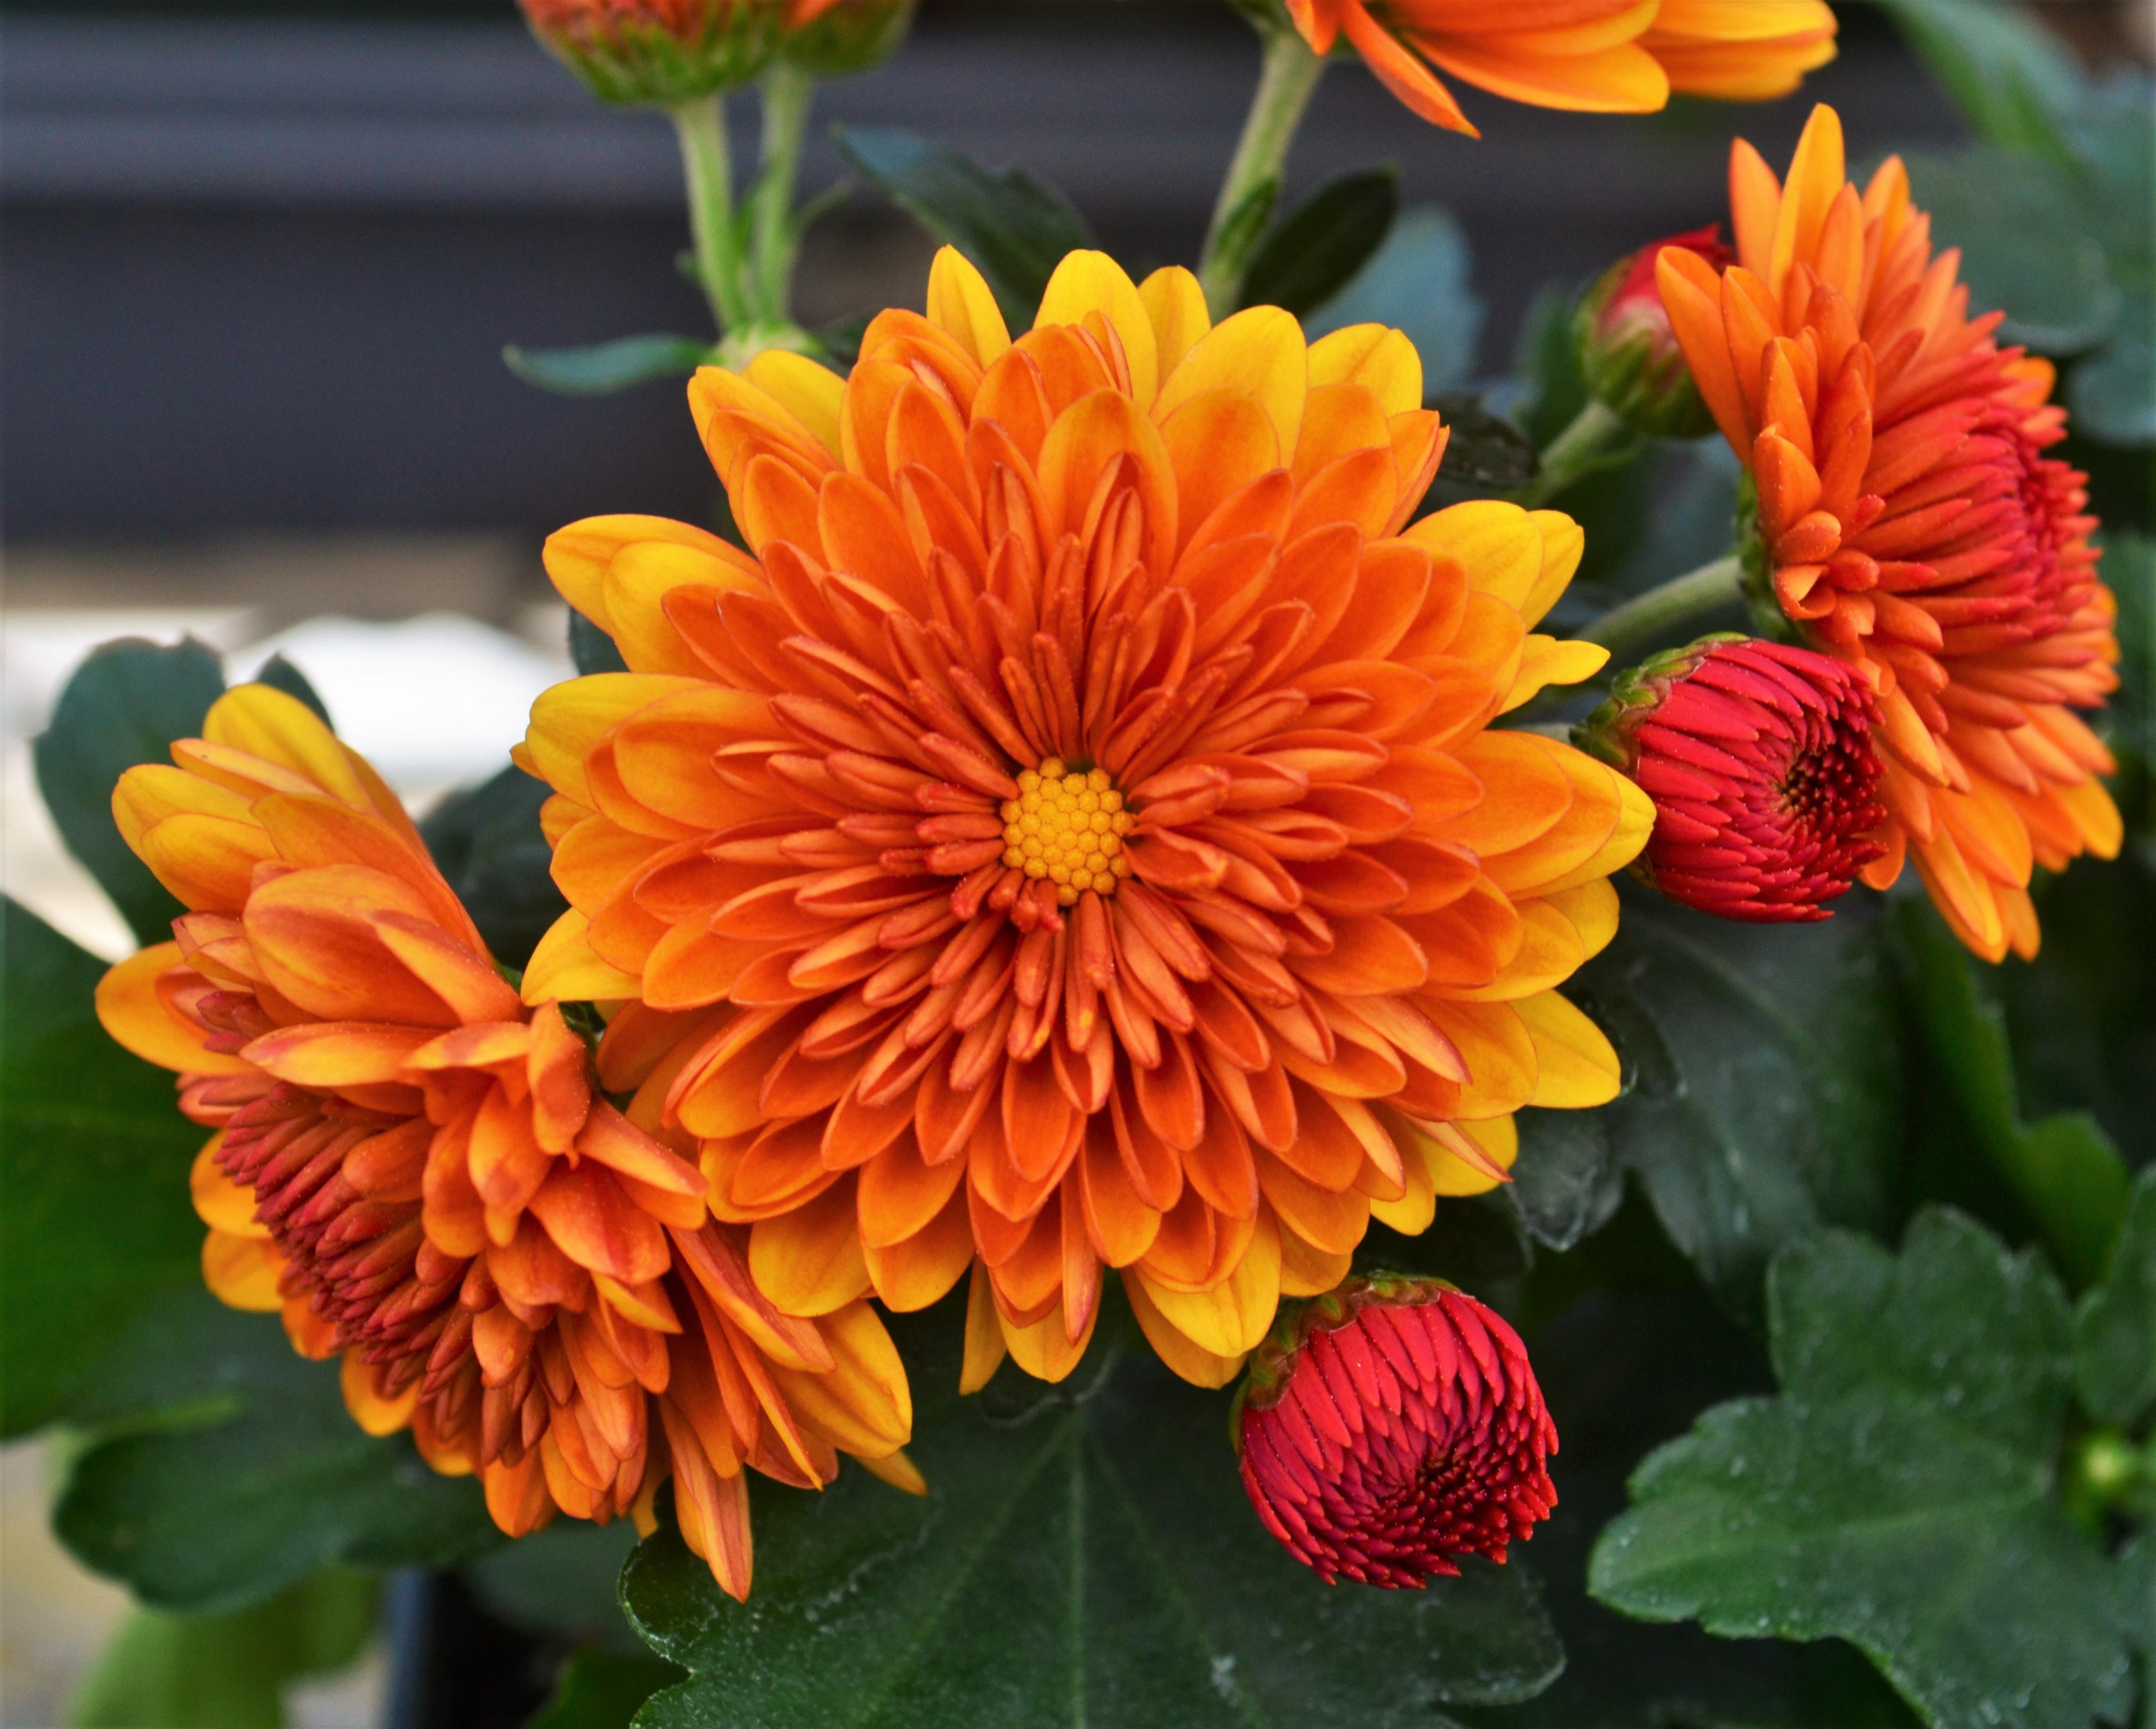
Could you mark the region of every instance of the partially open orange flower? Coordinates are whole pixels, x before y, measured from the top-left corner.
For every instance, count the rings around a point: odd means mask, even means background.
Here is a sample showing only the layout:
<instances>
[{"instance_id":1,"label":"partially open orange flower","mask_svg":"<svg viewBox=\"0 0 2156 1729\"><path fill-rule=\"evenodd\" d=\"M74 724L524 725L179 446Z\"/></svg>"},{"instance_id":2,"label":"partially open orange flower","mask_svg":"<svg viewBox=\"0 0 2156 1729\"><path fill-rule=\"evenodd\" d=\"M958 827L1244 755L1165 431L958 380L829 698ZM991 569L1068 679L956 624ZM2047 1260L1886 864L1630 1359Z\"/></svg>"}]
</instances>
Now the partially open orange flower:
<instances>
[{"instance_id":1,"label":"partially open orange flower","mask_svg":"<svg viewBox=\"0 0 2156 1729\"><path fill-rule=\"evenodd\" d=\"M1605 652L1532 633L1576 567L1581 531L1561 515L1474 502L1407 526L1446 440L1404 336L1366 325L1308 344L1287 312L1260 306L1211 326L1194 277L1171 268L1137 286L1102 254L1073 253L1053 274L1033 330L1014 342L979 273L947 249L931 273L927 316L887 310L870 323L850 379L782 352L692 381L691 409L754 555L690 526L644 517L593 518L552 537L547 566L570 603L614 636L631 670L560 685L537 703L522 760L560 791L544 815L570 911L541 944L525 980L527 1001L631 997L600 1048L605 1084L698 1140L715 1215L750 1224L750 1270L780 1309L819 1315L874 1292L894 1309L921 1308L977 1267L969 1385L1008 1351L1032 1374L1060 1377L1083 1352L1111 1267L1168 1362L1193 1380L1224 1383L1291 1295L1335 1285L1372 1215L1410 1232L1429 1224L1435 1195L1486 1190L1513 1161L1516 1108L1599 1105L1618 1087L1614 1054L1555 988L1611 936L1617 905L1606 878L1645 843L1652 806L1619 774L1547 736L1486 729L1546 685L1591 675Z\"/></svg>"},{"instance_id":2,"label":"partially open orange flower","mask_svg":"<svg viewBox=\"0 0 2156 1729\"><path fill-rule=\"evenodd\" d=\"M2035 953L2040 930L2027 890L2033 864L2056 870L2084 851L2112 857L2122 842L2122 819L2097 777L2113 767L2107 751L2072 711L2101 705L2116 685L2115 599L2097 577L2083 476L2041 454L2064 436L2064 410L2048 403L2054 368L1992 339L2002 314L1970 319L1953 250L1933 257L1928 218L1913 208L1900 160L1886 162L1861 194L1846 181L1840 120L1824 105L1813 113L1784 187L1749 145L1736 145L1730 172L1738 263L1722 271L1676 247L1661 253L1657 280L1689 367L1756 489L1759 549L1776 603L1813 645L1862 668L1879 691L1887 854L1863 879L1885 887L1912 857L1934 901L1967 946L1989 959Z\"/></svg>"},{"instance_id":3,"label":"partially open orange flower","mask_svg":"<svg viewBox=\"0 0 2156 1729\"><path fill-rule=\"evenodd\" d=\"M1673 90L1740 100L1783 95L1833 54L1835 21L1825 0L1286 0L1294 26L1317 54L1327 54L1343 34L1382 82L1419 116L1450 130L1479 136L1437 74L1441 71L1504 98L1541 107L1596 112L1648 113L1663 108Z\"/></svg>"},{"instance_id":4,"label":"partially open orange flower","mask_svg":"<svg viewBox=\"0 0 2156 1729\"><path fill-rule=\"evenodd\" d=\"M309 1357L341 1356L346 1404L371 1434L406 1428L438 1471L482 1474L490 1511L505 1531L519 1536L562 1512L603 1521L649 1503L670 1471L683 1533L728 1590L745 1594L751 1570L744 1463L799 1485L829 1481L842 1448L903 1483L909 1405L903 1371L880 1322L864 1303L808 1321L779 1314L747 1276L743 1233L707 1220L701 1172L594 1094L588 1047L556 1008L526 1011L388 788L300 703L254 685L227 694L168 766L131 768L115 791L114 812L126 840L189 909L165 943L115 966L98 991L100 1018L129 1049L180 1073L182 1109L216 1130L192 1172L208 1283L235 1307L280 1311L295 1346Z\"/></svg>"}]
</instances>

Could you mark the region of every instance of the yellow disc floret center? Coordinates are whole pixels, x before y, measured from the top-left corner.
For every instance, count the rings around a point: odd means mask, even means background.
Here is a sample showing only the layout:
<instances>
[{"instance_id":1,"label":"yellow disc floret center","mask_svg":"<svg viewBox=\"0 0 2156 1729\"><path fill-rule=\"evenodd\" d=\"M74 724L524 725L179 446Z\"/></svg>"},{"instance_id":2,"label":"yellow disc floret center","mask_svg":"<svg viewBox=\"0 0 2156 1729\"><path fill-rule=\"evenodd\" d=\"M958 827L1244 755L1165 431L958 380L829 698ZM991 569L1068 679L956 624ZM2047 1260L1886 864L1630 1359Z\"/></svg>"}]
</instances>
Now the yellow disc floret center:
<instances>
[{"instance_id":1,"label":"yellow disc floret center","mask_svg":"<svg viewBox=\"0 0 2156 1729\"><path fill-rule=\"evenodd\" d=\"M1005 864L1055 884L1059 905L1071 906L1084 891L1112 896L1120 880L1132 874L1123 841L1135 824L1109 774L1100 767L1084 770L1067 767L1060 758L1051 757L1018 776L1019 798L1002 803Z\"/></svg>"}]
</instances>

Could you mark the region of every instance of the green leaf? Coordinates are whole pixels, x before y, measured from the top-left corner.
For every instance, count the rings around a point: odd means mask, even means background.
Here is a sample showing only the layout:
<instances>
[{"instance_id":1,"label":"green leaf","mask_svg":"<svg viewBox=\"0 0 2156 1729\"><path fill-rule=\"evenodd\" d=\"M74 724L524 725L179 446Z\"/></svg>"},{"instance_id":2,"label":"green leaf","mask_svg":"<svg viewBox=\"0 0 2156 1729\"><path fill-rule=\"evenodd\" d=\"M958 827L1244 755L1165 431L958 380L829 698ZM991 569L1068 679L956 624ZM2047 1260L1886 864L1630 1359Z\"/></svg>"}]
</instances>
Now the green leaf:
<instances>
[{"instance_id":1,"label":"green leaf","mask_svg":"<svg viewBox=\"0 0 2156 1729\"><path fill-rule=\"evenodd\" d=\"M1623 1169L1617 1161L1604 1112L1524 1109L1516 1116L1520 1139L1519 1156L1502 1193L1526 1229L1536 1240L1563 1253L1609 1221L1623 1197Z\"/></svg>"},{"instance_id":2,"label":"green leaf","mask_svg":"<svg viewBox=\"0 0 2156 1729\"><path fill-rule=\"evenodd\" d=\"M1474 373L1484 308L1470 285L1471 254L1465 231L1450 211L1437 205L1420 205L1402 211L1376 253L1342 291L1306 321L1311 339L1357 323L1374 322L1399 328L1412 340L1422 360L1425 396L1459 383Z\"/></svg>"},{"instance_id":3,"label":"green leaf","mask_svg":"<svg viewBox=\"0 0 2156 1729\"><path fill-rule=\"evenodd\" d=\"M1245 274L1240 305L1271 305L1305 318L1344 288L1368 263L1387 238L1399 212L1399 171L1389 167L1346 175L1322 187L1275 225L1260 244Z\"/></svg>"},{"instance_id":4,"label":"green leaf","mask_svg":"<svg viewBox=\"0 0 2156 1729\"><path fill-rule=\"evenodd\" d=\"M1423 516L1468 499L1508 497L1532 480L1538 467L1534 444L1512 421L1488 409L1478 392L1441 391L1428 398L1428 405L1439 412L1449 434L1439 471L1418 512Z\"/></svg>"},{"instance_id":5,"label":"green leaf","mask_svg":"<svg viewBox=\"0 0 2156 1729\"><path fill-rule=\"evenodd\" d=\"M2084 82L2068 51L2023 8L1992 0L1881 0L1909 43L1980 138L1991 144L2068 159L2061 123L2080 102Z\"/></svg>"},{"instance_id":6,"label":"green leaf","mask_svg":"<svg viewBox=\"0 0 2156 1729\"><path fill-rule=\"evenodd\" d=\"M936 238L954 246L982 270L1014 331L1029 326L1047 281L1065 254L1094 244L1084 222L1060 191L1017 167L993 171L909 131L840 126L834 132L841 155Z\"/></svg>"},{"instance_id":7,"label":"green leaf","mask_svg":"<svg viewBox=\"0 0 2156 1729\"><path fill-rule=\"evenodd\" d=\"M617 1588L622 1567L638 1542L633 1522L620 1519L606 1526L565 1518L526 1538L505 1545L468 1564L461 1574L469 1590L495 1618L524 1631L578 1646L602 1646L608 1651L642 1655L644 1649L624 1618Z\"/></svg>"},{"instance_id":8,"label":"green leaf","mask_svg":"<svg viewBox=\"0 0 2156 1729\"><path fill-rule=\"evenodd\" d=\"M723 1597L666 1521L624 1570L623 1600L647 1640L696 1677L644 1707L639 1729L816 1725L829 1729L923 1724L1242 1726L1353 1723L1359 1729L1442 1724L1433 1706L1530 1696L1556 1675L1563 1658L1523 1572L1471 1562L1466 1576L1415 1593L1326 1586L1286 1555L1250 1511L1228 1440L1228 1397L1187 1388L1141 1351L1122 1356L1096 1342L1095 1358L1018 1421L998 1424L978 1400L957 1401L948 1349L908 1352L917 1412L911 1453L933 1488L927 1501L904 1497L855 1470L818 1496L757 1484L755 1592L745 1608ZM906 1331L947 1347L960 1321L948 1304Z\"/></svg>"},{"instance_id":9,"label":"green leaf","mask_svg":"<svg viewBox=\"0 0 2156 1729\"><path fill-rule=\"evenodd\" d=\"M63 687L49 728L33 745L33 759L40 792L68 849L90 870L143 943L170 940L170 921L184 911L122 841L110 811L114 786L123 770L140 763L170 762L169 746L177 739L198 736L207 711L225 688L215 652L191 638L163 648L137 638L107 643L93 651Z\"/></svg>"},{"instance_id":10,"label":"green leaf","mask_svg":"<svg viewBox=\"0 0 2156 1729\"><path fill-rule=\"evenodd\" d=\"M521 970L547 928L567 910L567 902L550 875L552 851L540 827L539 812L552 789L513 765L479 786L455 793L443 802L420 825L423 836L443 873L467 907L496 959Z\"/></svg>"},{"instance_id":11,"label":"green leaf","mask_svg":"<svg viewBox=\"0 0 2156 1729\"><path fill-rule=\"evenodd\" d=\"M2143 1171L2134 1184L2126 1221L2104 1282L2082 1295L2074 1321L2074 1372L2076 1389L2085 1409L2099 1422L2133 1427L2156 1405L2156 1168Z\"/></svg>"},{"instance_id":12,"label":"green leaf","mask_svg":"<svg viewBox=\"0 0 2156 1729\"><path fill-rule=\"evenodd\" d=\"M2156 322L2156 308L2146 295L2128 301L2127 314L2120 319L2118 335L2107 348L2076 367L2069 378L2066 396L2076 430L2089 438L2137 450L2156 445L2156 342L2150 335L2151 322Z\"/></svg>"},{"instance_id":13,"label":"green leaf","mask_svg":"<svg viewBox=\"0 0 2156 1729\"><path fill-rule=\"evenodd\" d=\"M2117 633L2122 652L2119 667L2120 687L2101 718L2109 739L2149 762L2156 762L2156 538L2128 530L2113 529L2103 532L2102 575L2118 601Z\"/></svg>"},{"instance_id":14,"label":"green leaf","mask_svg":"<svg viewBox=\"0 0 2156 1729\"><path fill-rule=\"evenodd\" d=\"M616 339L580 347L530 351L512 344L502 349L503 362L514 375L542 389L564 395L596 395L613 393L659 379L686 377L701 366L713 362L716 352L710 344L688 337L669 335L649 335Z\"/></svg>"},{"instance_id":15,"label":"green leaf","mask_svg":"<svg viewBox=\"0 0 2156 1729\"><path fill-rule=\"evenodd\" d=\"M1668 1236L1736 1313L1757 1320L1764 1267L1776 1251L1828 1224L1875 1226L1883 1222L1901 1136L1902 1105L1897 1034L1873 906L1856 896L1830 921L1770 927L1722 921L1666 902L1626 883L1619 935L1568 990L1609 1034L1625 1062L1629 1090L1601 1113L1619 1162L1640 1180Z\"/></svg>"},{"instance_id":16,"label":"green leaf","mask_svg":"<svg viewBox=\"0 0 2156 1729\"><path fill-rule=\"evenodd\" d=\"M573 609L569 613L568 644L572 661L579 675L628 670L627 665L613 639L594 623Z\"/></svg>"},{"instance_id":17,"label":"green leaf","mask_svg":"<svg viewBox=\"0 0 2156 1729\"><path fill-rule=\"evenodd\" d=\"M1970 1138L2036 1222L2068 1276L2083 1285L2102 1276L2126 1213L2129 1179L2124 1165L2103 1129L2087 1113L2057 1113L2031 1125L2023 1121L2004 1017L1994 1003L1979 993L1971 960L1928 902L1910 899L1898 909L1897 922L1918 1026Z\"/></svg>"},{"instance_id":18,"label":"green leaf","mask_svg":"<svg viewBox=\"0 0 2156 1729\"><path fill-rule=\"evenodd\" d=\"M2111 280L2104 248L2090 227L2082 182L2073 171L2042 158L2003 148L1976 147L1956 152L1910 152L1906 158L1914 198L1930 214L1934 245L1962 249L1961 274L1974 307L2006 311L2000 338L2061 357L2080 352L2100 342L2118 321L2122 296Z\"/></svg>"},{"instance_id":19,"label":"green leaf","mask_svg":"<svg viewBox=\"0 0 2156 1729\"><path fill-rule=\"evenodd\" d=\"M378 1588L373 1579L346 1569L330 1568L312 1575L253 1608L227 1615L193 1617L137 1609L126 1619L70 1706L69 1729L282 1729L284 1688L303 1677L334 1673L356 1661L376 1631Z\"/></svg>"},{"instance_id":20,"label":"green leaf","mask_svg":"<svg viewBox=\"0 0 2156 1729\"><path fill-rule=\"evenodd\" d=\"M587 1651L576 1654L564 1667L553 1696L526 1729L629 1729L639 1707L654 1694L685 1679L680 1667L649 1655L624 1655Z\"/></svg>"},{"instance_id":21,"label":"green leaf","mask_svg":"<svg viewBox=\"0 0 2156 1729\"><path fill-rule=\"evenodd\" d=\"M0 993L0 1369L4 1369L4 1433L18 1434L64 1414L80 1379L141 1309L167 1292L197 1283L202 1229L189 1203L188 1169L206 1133L178 1114L172 1076L120 1049L96 1022L92 994L106 967L10 900L0 902L0 955L4 955L4 993Z\"/></svg>"},{"instance_id":22,"label":"green leaf","mask_svg":"<svg viewBox=\"0 0 2156 1729\"><path fill-rule=\"evenodd\" d=\"M1763 1355L1695 1282L1674 1290L1605 1290L1571 1305L1529 1340L1536 1370L1564 1444L1551 1465L1561 1497L1555 1512L1520 1558L1537 1577L1568 1654L1567 1669L1553 1688L1522 1706L1454 1711L1472 1729L1910 1729L1917 1720L1858 1651L1838 1639L1797 1645L1774 1639L1719 1640L1690 1624L1640 1624L1591 1600L1584 1589L1588 1552L1603 1526L1625 1507L1625 1480L1648 1451L1721 1399L1772 1388Z\"/></svg>"},{"instance_id":23,"label":"green leaf","mask_svg":"<svg viewBox=\"0 0 2156 1729\"><path fill-rule=\"evenodd\" d=\"M86 1567L124 1581L149 1605L200 1614L254 1604L320 1567L338 1562L372 1567L452 1564L499 1542L475 1479L439 1477L424 1464L407 1436L368 1437L348 1415L341 1396L336 1362L310 1362L293 1352L275 1316L236 1314L200 1291L165 1302L144 1316L100 1373L95 1393L73 1414L98 1432L75 1459L53 1519L59 1538Z\"/></svg>"},{"instance_id":24,"label":"green leaf","mask_svg":"<svg viewBox=\"0 0 2156 1729\"><path fill-rule=\"evenodd\" d=\"M1631 1479L1632 1506L1597 1542L1589 1575L1594 1596L1625 1613L1651 1620L1694 1619L1723 1637L1846 1638L1861 1647L1929 1723L2017 1729L2087 1729L2093 1717L2121 1718L2133 1696L2118 1582L2101 1547L2066 1519L2054 1483L2066 1398L2067 1316L2062 1292L2040 1257L2016 1254L1963 1215L1937 1208L1918 1215L1898 1257L1854 1233L1829 1231L1779 1258L1769 1281L1770 1329L1781 1397L1725 1403L1648 1459Z\"/></svg>"},{"instance_id":25,"label":"green leaf","mask_svg":"<svg viewBox=\"0 0 2156 1729\"><path fill-rule=\"evenodd\" d=\"M326 704L301 670L280 653L274 654L254 672L253 681L280 690L295 698L310 708L326 726L333 726Z\"/></svg>"}]
</instances>

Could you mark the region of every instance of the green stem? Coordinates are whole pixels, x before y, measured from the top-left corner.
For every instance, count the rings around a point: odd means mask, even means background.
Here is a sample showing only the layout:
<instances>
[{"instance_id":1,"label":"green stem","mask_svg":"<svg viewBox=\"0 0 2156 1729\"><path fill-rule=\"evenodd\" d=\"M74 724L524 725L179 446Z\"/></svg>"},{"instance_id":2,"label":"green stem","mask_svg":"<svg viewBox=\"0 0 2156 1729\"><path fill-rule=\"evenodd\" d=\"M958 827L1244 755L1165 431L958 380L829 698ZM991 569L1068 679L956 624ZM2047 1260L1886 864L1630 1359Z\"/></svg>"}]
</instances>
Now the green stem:
<instances>
[{"instance_id":1,"label":"green stem","mask_svg":"<svg viewBox=\"0 0 2156 1729\"><path fill-rule=\"evenodd\" d=\"M1217 199L1198 272L1212 315L1217 321L1235 310L1245 274L1277 196L1282 168L1294 136L1326 64L1293 28L1282 27L1266 35L1260 75L1239 143Z\"/></svg>"},{"instance_id":2,"label":"green stem","mask_svg":"<svg viewBox=\"0 0 2156 1729\"><path fill-rule=\"evenodd\" d=\"M697 273L721 335L749 321L751 312L734 219L731 170L721 99L716 93L681 104L671 110L681 143Z\"/></svg>"},{"instance_id":3,"label":"green stem","mask_svg":"<svg viewBox=\"0 0 2156 1729\"><path fill-rule=\"evenodd\" d=\"M786 321L798 238L794 225L793 204L803 140L815 82L807 72L782 57L773 64L762 80L762 126L758 180L752 197L751 253L757 315L765 321Z\"/></svg>"},{"instance_id":4,"label":"green stem","mask_svg":"<svg viewBox=\"0 0 2156 1729\"><path fill-rule=\"evenodd\" d=\"M1518 502L1534 509L1558 495L1633 435L1620 417L1599 400L1592 398L1540 454L1536 477L1517 495Z\"/></svg>"},{"instance_id":5,"label":"green stem","mask_svg":"<svg viewBox=\"0 0 2156 1729\"><path fill-rule=\"evenodd\" d=\"M1609 648L1614 664L1622 665L1635 659L1640 650L1687 623L1742 599L1743 566L1734 552L1692 572L1673 579L1612 609L1578 634L1578 639Z\"/></svg>"}]
</instances>

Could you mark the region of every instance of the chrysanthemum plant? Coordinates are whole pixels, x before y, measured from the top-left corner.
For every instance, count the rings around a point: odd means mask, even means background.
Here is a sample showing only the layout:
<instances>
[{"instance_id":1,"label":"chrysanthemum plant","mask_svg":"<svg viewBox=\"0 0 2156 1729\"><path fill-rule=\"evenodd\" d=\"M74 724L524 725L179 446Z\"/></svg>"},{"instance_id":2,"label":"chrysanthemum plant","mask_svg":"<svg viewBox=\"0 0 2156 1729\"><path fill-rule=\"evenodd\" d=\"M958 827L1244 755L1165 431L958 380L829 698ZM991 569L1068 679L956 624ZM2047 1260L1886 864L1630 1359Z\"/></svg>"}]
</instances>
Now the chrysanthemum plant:
<instances>
[{"instance_id":1,"label":"chrysanthemum plant","mask_svg":"<svg viewBox=\"0 0 2156 1729\"><path fill-rule=\"evenodd\" d=\"M1474 318L1455 224L1361 172L1276 217L1291 140L1327 64L1358 58L1419 115L1466 134L1484 100L1614 113L1788 95L1835 46L1822 0L1567 0L1521 15L1472 0L1250 0L1264 70L1197 266L1127 274L1052 188L896 133L845 136L849 159L942 240L920 301L842 335L793 323L794 186L813 80L873 65L905 28L891 0L526 0L535 32L601 96L673 115L715 335L512 360L540 383L607 389L676 370L716 480L715 528L630 514L583 520L546 542L582 675L542 696L511 767L415 823L288 666L232 691L198 645L108 644L75 675L36 754L54 823L145 945L108 968L12 904L7 911L5 1387L9 1432L69 1426L59 1534L151 1608L86 1691L84 1721L147 1721L211 1670L262 1699L361 1640L372 1576L399 1568L393 1664L418 1696L432 1615L454 1593L567 1657L546 1724L1972 1724L2061 1729L2145 1717L2156 1639L2142 1524L2156 1509L2156 1191L2151 1064L2148 495L2122 485L2134 331L2057 321L2079 279L2001 271L2050 310L1987 305L1988 236L1926 215L1927 162L1849 173L1837 115L1818 108L1784 172L1737 144L1729 203L1537 310L1518 382L1460 392ZM2006 169L2065 177L2143 296L2108 197L2107 125L2141 86L2091 87L2018 15L1989 8L1966 42L1923 0L1895 7ZM719 103L760 80L763 159L737 186Z\"/></svg>"}]
</instances>

